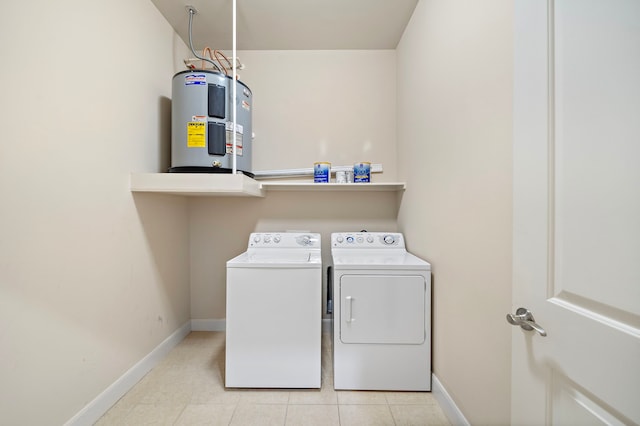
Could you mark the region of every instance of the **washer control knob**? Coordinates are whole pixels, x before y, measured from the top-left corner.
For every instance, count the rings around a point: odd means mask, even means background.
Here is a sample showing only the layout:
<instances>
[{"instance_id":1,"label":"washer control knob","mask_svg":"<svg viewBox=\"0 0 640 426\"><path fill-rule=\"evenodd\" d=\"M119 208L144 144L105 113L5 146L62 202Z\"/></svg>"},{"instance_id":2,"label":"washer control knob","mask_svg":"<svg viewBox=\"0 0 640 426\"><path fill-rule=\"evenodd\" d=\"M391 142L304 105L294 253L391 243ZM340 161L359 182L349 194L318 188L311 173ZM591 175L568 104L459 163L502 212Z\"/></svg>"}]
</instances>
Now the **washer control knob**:
<instances>
[{"instance_id":1,"label":"washer control knob","mask_svg":"<svg viewBox=\"0 0 640 426\"><path fill-rule=\"evenodd\" d=\"M307 246L311 243L311 240L309 236L307 235L306 235L302 237L301 242L302 245Z\"/></svg>"},{"instance_id":2,"label":"washer control knob","mask_svg":"<svg viewBox=\"0 0 640 426\"><path fill-rule=\"evenodd\" d=\"M353 243L354 241L354 237L352 236L347 236L346 240L348 244L349 243Z\"/></svg>"},{"instance_id":3,"label":"washer control knob","mask_svg":"<svg viewBox=\"0 0 640 426\"><path fill-rule=\"evenodd\" d=\"M364 241L363 237L357 237L357 242L359 243L363 243Z\"/></svg>"},{"instance_id":4,"label":"washer control knob","mask_svg":"<svg viewBox=\"0 0 640 426\"><path fill-rule=\"evenodd\" d=\"M383 237L383 239L384 243L388 245L394 244L395 243L395 239L393 235L388 234Z\"/></svg>"},{"instance_id":5,"label":"washer control knob","mask_svg":"<svg viewBox=\"0 0 640 426\"><path fill-rule=\"evenodd\" d=\"M372 243L374 242L374 238L371 236L367 236L367 241L368 243Z\"/></svg>"},{"instance_id":6,"label":"washer control knob","mask_svg":"<svg viewBox=\"0 0 640 426\"><path fill-rule=\"evenodd\" d=\"M254 242L257 243L259 242L261 238L260 239L260 235L255 235L253 239Z\"/></svg>"},{"instance_id":7,"label":"washer control knob","mask_svg":"<svg viewBox=\"0 0 640 426\"><path fill-rule=\"evenodd\" d=\"M265 243L269 243L271 240L271 236L269 235L265 235L263 239Z\"/></svg>"},{"instance_id":8,"label":"washer control knob","mask_svg":"<svg viewBox=\"0 0 640 426\"><path fill-rule=\"evenodd\" d=\"M279 243L281 241L281 237L278 235L277 235L273 237L273 242L275 243Z\"/></svg>"},{"instance_id":9,"label":"washer control knob","mask_svg":"<svg viewBox=\"0 0 640 426\"><path fill-rule=\"evenodd\" d=\"M344 238L340 235L341 236L337 236L336 239L337 242L340 243L344 242Z\"/></svg>"}]
</instances>

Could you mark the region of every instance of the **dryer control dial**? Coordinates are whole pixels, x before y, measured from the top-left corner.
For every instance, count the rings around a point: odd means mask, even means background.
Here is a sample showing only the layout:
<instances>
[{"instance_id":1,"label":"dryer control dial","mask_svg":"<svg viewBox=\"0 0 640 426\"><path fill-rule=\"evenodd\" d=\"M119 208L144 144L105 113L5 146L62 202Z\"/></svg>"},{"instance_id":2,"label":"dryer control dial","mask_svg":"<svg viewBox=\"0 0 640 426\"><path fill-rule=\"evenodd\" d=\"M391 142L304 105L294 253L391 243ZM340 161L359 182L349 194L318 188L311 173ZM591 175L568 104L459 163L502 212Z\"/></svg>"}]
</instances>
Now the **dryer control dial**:
<instances>
[{"instance_id":1,"label":"dryer control dial","mask_svg":"<svg viewBox=\"0 0 640 426\"><path fill-rule=\"evenodd\" d=\"M383 242L388 245L391 245L395 243L396 241L394 236L390 234L388 234L383 236Z\"/></svg>"}]
</instances>

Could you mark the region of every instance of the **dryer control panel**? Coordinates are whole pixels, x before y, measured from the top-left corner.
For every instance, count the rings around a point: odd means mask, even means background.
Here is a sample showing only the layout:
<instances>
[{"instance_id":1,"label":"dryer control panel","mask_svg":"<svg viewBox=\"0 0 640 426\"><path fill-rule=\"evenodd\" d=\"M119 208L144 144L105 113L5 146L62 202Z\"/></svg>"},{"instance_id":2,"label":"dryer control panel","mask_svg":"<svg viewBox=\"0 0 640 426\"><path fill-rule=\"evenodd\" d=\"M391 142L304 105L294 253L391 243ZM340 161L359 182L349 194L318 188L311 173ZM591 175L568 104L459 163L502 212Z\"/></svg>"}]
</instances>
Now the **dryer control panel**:
<instances>
[{"instance_id":1,"label":"dryer control panel","mask_svg":"<svg viewBox=\"0 0 640 426\"><path fill-rule=\"evenodd\" d=\"M333 233L331 239L331 244L332 248L351 248L364 249L369 248L373 249L398 248L405 248L404 239L402 233L384 232L344 232L340 233Z\"/></svg>"}]
</instances>

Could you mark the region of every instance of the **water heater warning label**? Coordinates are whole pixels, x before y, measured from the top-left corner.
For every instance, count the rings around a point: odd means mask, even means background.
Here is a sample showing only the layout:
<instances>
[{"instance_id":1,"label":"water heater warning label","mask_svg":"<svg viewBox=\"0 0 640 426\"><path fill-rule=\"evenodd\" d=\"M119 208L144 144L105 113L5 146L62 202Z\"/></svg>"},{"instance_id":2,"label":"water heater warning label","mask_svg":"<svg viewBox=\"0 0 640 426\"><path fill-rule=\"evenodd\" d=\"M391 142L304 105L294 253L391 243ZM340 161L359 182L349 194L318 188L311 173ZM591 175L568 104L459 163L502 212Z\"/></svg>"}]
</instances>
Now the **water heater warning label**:
<instances>
[{"instance_id":1,"label":"water heater warning label","mask_svg":"<svg viewBox=\"0 0 640 426\"><path fill-rule=\"evenodd\" d=\"M236 155L243 156L243 126L239 124L236 124L236 135L235 139L236 147ZM233 136L232 138L233 130L233 122L226 122L226 154L233 154Z\"/></svg>"},{"instance_id":2,"label":"water heater warning label","mask_svg":"<svg viewBox=\"0 0 640 426\"><path fill-rule=\"evenodd\" d=\"M243 156L243 145L242 134L236 133L236 139L235 137L236 145L236 155ZM226 154L233 154L232 136L232 132L228 131L226 133Z\"/></svg>"},{"instance_id":3,"label":"water heater warning label","mask_svg":"<svg viewBox=\"0 0 640 426\"><path fill-rule=\"evenodd\" d=\"M206 122L187 122L187 147L192 148L206 148Z\"/></svg>"}]
</instances>

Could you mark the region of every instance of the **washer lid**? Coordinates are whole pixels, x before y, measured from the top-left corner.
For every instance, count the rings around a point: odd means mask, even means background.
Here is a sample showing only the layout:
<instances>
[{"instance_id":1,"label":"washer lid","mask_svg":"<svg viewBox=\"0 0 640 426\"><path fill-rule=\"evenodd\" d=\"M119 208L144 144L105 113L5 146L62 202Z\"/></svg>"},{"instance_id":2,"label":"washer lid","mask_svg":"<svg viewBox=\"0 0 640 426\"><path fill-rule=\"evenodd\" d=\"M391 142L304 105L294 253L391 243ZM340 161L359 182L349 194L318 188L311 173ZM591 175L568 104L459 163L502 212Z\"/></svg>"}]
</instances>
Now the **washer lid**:
<instances>
[{"instance_id":1,"label":"washer lid","mask_svg":"<svg viewBox=\"0 0 640 426\"><path fill-rule=\"evenodd\" d=\"M245 268L250 267L277 268L321 268L321 257L319 253L308 251L308 252L297 250L291 251L279 250L266 253L251 253L245 252L227 262L227 267Z\"/></svg>"}]
</instances>

